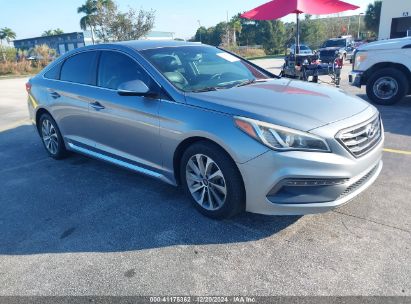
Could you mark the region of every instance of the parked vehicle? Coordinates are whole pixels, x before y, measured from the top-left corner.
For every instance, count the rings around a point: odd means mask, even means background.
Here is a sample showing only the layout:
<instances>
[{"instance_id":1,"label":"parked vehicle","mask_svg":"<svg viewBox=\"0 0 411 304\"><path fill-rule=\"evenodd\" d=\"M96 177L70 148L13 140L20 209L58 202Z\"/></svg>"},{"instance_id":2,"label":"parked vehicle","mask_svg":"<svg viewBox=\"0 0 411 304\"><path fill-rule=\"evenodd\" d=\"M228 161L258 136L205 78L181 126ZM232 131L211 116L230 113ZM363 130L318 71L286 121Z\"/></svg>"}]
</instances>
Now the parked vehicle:
<instances>
[{"instance_id":1,"label":"parked vehicle","mask_svg":"<svg viewBox=\"0 0 411 304\"><path fill-rule=\"evenodd\" d=\"M367 95L372 102L383 105L392 105L399 101L406 95L411 95L411 37L387 40L374 42L360 46L355 53L352 71L349 77L349 82L353 85L359 87L366 85Z\"/></svg>"},{"instance_id":2,"label":"parked vehicle","mask_svg":"<svg viewBox=\"0 0 411 304\"><path fill-rule=\"evenodd\" d=\"M321 61L327 63L333 62L336 54L338 54L342 57L344 61L347 60L351 60L354 51L353 42L351 36L345 36L341 38L333 38L325 41L319 50L319 56Z\"/></svg>"},{"instance_id":3,"label":"parked vehicle","mask_svg":"<svg viewBox=\"0 0 411 304\"><path fill-rule=\"evenodd\" d=\"M244 211L266 214L302 214L326 211L349 201L363 191L374 182L382 168L381 158L383 142L382 124L377 109L361 99L347 95L340 90L288 79L281 79L248 61L217 48L200 44L174 41L133 41L90 46L74 50L62 56L27 83L29 114L40 135L47 153L53 158L62 159L72 150L156 178L173 185L182 185L200 212L214 218L225 218Z\"/></svg>"},{"instance_id":4,"label":"parked vehicle","mask_svg":"<svg viewBox=\"0 0 411 304\"><path fill-rule=\"evenodd\" d=\"M314 55L314 53L307 45L301 44L299 54L302 55ZM289 51L290 54L295 54L296 45L295 44L290 46Z\"/></svg>"}]
</instances>

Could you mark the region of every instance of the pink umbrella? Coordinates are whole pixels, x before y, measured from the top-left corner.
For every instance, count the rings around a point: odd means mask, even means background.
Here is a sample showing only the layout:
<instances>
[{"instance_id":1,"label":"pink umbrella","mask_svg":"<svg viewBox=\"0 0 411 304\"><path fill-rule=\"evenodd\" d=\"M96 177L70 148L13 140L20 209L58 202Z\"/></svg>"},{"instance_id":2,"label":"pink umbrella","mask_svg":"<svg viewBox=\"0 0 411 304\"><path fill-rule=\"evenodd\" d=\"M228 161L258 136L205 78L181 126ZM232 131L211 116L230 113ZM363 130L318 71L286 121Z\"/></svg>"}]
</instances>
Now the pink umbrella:
<instances>
[{"instance_id":1,"label":"pink umbrella","mask_svg":"<svg viewBox=\"0 0 411 304\"><path fill-rule=\"evenodd\" d=\"M338 0L273 0L242 14L240 17L255 20L267 20L278 19L292 13L295 13L297 18L297 25L296 54L299 54L299 14L304 13L313 15L330 14L357 9L360 7Z\"/></svg>"}]
</instances>

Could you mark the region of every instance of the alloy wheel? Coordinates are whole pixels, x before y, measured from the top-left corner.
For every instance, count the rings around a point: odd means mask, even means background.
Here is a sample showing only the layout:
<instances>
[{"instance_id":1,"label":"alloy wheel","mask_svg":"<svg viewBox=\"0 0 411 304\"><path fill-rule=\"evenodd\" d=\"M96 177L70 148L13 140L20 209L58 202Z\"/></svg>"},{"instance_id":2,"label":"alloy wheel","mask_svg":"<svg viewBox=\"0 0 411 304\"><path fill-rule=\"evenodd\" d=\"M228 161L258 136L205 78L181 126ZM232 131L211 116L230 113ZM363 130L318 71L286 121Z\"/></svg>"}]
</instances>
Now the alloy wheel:
<instances>
[{"instance_id":1,"label":"alloy wheel","mask_svg":"<svg viewBox=\"0 0 411 304\"><path fill-rule=\"evenodd\" d=\"M42 123L42 127L41 130L42 134L42 138L46 148L50 153L54 155L57 154L58 150L58 136L56 130L50 120L46 119L44 119Z\"/></svg>"},{"instance_id":2,"label":"alloy wheel","mask_svg":"<svg viewBox=\"0 0 411 304\"><path fill-rule=\"evenodd\" d=\"M209 157L203 154L196 154L191 157L187 163L186 168L186 179L189 191L196 202L202 207L207 210L211 210L212 211L220 209L224 204L227 194L227 189L224 175L216 163Z\"/></svg>"}]
</instances>

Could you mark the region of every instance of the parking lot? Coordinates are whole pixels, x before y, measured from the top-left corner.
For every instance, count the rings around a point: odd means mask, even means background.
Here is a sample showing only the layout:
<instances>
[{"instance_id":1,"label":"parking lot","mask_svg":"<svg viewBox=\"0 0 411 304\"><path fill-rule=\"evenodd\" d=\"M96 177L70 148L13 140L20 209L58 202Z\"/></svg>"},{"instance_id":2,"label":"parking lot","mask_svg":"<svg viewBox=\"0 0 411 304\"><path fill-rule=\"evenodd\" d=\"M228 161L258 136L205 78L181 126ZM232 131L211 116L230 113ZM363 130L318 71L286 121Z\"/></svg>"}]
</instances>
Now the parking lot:
<instances>
[{"instance_id":1,"label":"parking lot","mask_svg":"<svg viewBox=\"0 0 411 304\"><path fill-rule=\"evenodd\" d=\"M0 182L0 295L312 295L411 295L411 97L392 107L379 107L385 127L387 153L383 155L384 167L379 179L365 192L348 204L328 213L303 216L266 216L246 214L230 220L214 221L200 215L180 190L152 179L76 154L60 162L47 157L38 135L28 121L26 106L25 78L0 80ZM346 65L343 71L341 88L366 100L365 90L349 87L347 79L350 66ZM260 65L277 73L283 61L274 59L255 60Z\"/></svg>"}]
</instances>

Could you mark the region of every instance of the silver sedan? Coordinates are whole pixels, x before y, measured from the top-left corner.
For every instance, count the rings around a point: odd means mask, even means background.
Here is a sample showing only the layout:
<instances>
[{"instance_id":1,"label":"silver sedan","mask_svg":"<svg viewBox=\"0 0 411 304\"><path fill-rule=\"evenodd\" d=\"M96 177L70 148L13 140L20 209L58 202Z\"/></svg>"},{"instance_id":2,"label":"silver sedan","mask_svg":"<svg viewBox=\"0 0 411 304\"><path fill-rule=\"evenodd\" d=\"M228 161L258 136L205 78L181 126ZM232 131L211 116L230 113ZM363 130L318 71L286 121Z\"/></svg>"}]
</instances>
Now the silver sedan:
<instances>
[{"instance_id":1,"label":"silver sedan","mask_svg":"<svg viewBox=\"0 0 411 304\"><path fill-rule=\"evenodd\" d=\"M192 199L194 206L204 215L214 218L229 217L244 211L266 214L302 214L326 211L349 201L374 182L382 168L383 127L378 111L371 105L334 88L287 79L282 79L244 59L218 48L196 43L155 41L133 41L113 44L105 44L76 49L60 57L27 83L29 113L49 155L55 159L62 159L72 151L109 162L183 188Z\"/></svg>"}]
</instances>

